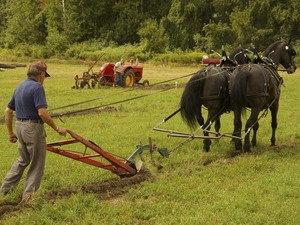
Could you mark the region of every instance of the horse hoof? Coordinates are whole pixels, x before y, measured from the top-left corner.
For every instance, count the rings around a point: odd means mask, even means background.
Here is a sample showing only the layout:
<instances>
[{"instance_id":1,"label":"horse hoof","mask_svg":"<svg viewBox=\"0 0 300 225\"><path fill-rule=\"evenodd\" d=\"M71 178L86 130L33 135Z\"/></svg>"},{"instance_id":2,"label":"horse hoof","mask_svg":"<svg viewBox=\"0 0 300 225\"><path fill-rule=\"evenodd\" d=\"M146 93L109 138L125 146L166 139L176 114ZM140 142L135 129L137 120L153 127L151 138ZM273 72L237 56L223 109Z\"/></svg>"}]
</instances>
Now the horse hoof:
<instances>
[{"instance_id":1,"label":"horse hoof","mask_svg":"<svg viewBox=\"0 0 300 225\"><path fill-rule=\"evenodd\" d=\"M204 145L203 150L205 152L209 152L210 148L209 147L205 147Z\"/></svg>"},{"instance_id":2,"label":"horse hoof","mask_svg":"<svg viewBox=\"0 0 300 225\"><path fill-rule=\"evenodd\" d=\"M234 157L242 154L242 151L240 150L234 150L236 151L232 152L231 156Z\"/></svg>"}]
</instances>

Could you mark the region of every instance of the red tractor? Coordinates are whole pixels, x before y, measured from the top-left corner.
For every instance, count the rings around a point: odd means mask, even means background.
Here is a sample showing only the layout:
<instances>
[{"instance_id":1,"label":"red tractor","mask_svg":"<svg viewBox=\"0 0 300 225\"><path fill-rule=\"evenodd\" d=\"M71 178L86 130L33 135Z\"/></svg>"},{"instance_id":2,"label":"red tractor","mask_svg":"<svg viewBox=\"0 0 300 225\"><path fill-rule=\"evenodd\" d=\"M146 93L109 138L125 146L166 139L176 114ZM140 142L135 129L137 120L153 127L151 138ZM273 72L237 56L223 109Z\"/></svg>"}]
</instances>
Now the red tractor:
<instances>
[{"instance_id":1,"label":"red tractor","mask_svg":"<svg viewBox=\"0 0 300 225\"><path fill-rule=\"evenodd\" d=\"M115 80L114 69L114 64L112 63L104 63L101 67L99 73L95 73L92 71L92 67L96 64L94 63L88 70L88 72L84 72L82 78L79 78L78 74L77 76L76 74L74 78L75 80L75 85L72 87L77 89L80 88L84 88L85 86L92 87L94 88L97 84L99 88L102 86L111 86L113 85ZM122 79L124 88L125 87L131 87L135 84L139 84L145 86L149 86L149 81L145 79L142 83L140 82L142 78L143 72L143 67L137 64L138 63L130 65L123 65L123 69L122 73L123 79ZM90 83L91 80L91 85Z\"/></svg>"},{"instance_id":2,"label":"red tractor","mask_svg":"<svg viewBox=\"0 0 300 225\"><path fill-rule=\"evenodd\" d=\"M139 65L135 64L136 65L130 64L132 65L123 65L122 75L123 77L122 82L123 80L123 86L126 87L130 87L134 85L135 84L140 84L144 86L149 86L149 80L144 80L141 84L140 82L142 78L143 72L143 67ZM113 84L115 80L114 71L114 64L112 63L106 63L101 66L99 74L98 86L111 85Z\"/></svg>"}]
</instances>

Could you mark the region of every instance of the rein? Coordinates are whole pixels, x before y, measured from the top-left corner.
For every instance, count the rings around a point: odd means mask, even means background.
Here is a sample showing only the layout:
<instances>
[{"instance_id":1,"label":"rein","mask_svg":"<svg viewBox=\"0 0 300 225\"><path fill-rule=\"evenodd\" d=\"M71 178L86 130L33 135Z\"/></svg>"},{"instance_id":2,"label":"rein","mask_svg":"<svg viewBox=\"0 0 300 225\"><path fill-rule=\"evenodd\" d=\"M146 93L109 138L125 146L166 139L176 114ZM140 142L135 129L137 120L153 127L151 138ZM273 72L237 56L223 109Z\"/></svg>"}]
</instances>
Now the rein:
<instances>
[{"instance_id":1,"label":"rein","mask_svg":"<svg viewBox=\"0 0 300 225\"><path fill-rule=\"evenodd\" d=\"M153 93L147 94L142 95L126 99L120 101L116 101L111 103L104 104L97 106L92 107L79 110L75 110L70 112L61 113L59 114L51 115L51 117L57 117L61 118L62 116L69 115L77 113L91 110L107 106L114 105L120 103L126 102L137 99L153 95L166 91L167 91L174 88L170 88L162 90ZM84 101L83 103L85 103Z\"/></svg>"},{"instance_id":2,"label":"rein","mask_svg":"<svg viewBox=\"0 0 300 225\"><path fill-rule=\"evenodd\" d=\"M114 105L120 103L126 102L145 97L153 95L166 91L173 89L173 87L171 87L166 89L158 91L157 91L153 93L141 95L134 97L122 100L109 103L96 106L83 109L60 113L50 113L52 114L51 117L55 118L57 117L61 119L62 116L69 115L77 113L91 110L107 106ZM55 110L66 108L79 105L98 100L107 98L107 96L100 96L102 97L87 100L76 103L71 104L55 108L48 110L51 112ZM156 83L149 86L154 86L160 84L166 83L172 81L180 79L194 75L196 73L191 73L193 74L184 75L180 77L171 79ZM135 90L135 88L129 90L127 90L113 94L116 95L120 95L120 94ZM114 95L109 95L112 96Z\"/></svg>"}]
</instances>

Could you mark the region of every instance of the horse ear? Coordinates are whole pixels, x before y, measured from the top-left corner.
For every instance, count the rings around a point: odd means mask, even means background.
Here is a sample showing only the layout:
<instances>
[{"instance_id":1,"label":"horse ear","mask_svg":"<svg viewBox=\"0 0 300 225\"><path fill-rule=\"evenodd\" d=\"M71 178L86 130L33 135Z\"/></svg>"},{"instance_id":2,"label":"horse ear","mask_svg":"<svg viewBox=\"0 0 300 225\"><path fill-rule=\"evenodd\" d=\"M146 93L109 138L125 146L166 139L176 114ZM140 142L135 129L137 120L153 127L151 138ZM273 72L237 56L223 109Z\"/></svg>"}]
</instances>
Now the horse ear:
<instances>
[{"instance_id":1,"label":"horse ear","mask_svg":"<svg viewBox=\"0 0 300 225\"><path fill-rule=\"evenodd\" d=\"M288 42L288 44L291 44L292 39L290 38Z\"/></svg>"}]
</instances>

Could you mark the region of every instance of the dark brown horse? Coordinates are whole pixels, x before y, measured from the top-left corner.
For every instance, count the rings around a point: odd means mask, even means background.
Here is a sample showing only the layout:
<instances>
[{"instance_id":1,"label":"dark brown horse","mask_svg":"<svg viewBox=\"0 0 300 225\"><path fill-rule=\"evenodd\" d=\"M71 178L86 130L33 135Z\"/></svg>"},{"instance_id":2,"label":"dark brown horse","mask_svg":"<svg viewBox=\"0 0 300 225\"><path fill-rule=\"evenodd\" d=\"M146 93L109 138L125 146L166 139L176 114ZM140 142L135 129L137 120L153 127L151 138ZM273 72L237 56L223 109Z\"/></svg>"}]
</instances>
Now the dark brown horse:
<instances>
[{"instance_id":1,"label":"dark brown horse","mask_svg":"<svg viewBox=\"0 0 300 225\"><path fill-rule=\"evenodd\" d=\"M250 130L253 129L252 146L256 146L256 136L259 126L258 119L260 111L270 109L272 121L271 124L272 130L271 141L271 145L275 145L276 139L275 134L277 126L277 116L280 94L280 87L282 83L282 80L276 70L279 64L281 64L286 68L288 73L295 72L296 68L294 60L294 57L296 53L292 47L290 42L279 41L274 43L267 48L262 59L261 64L255 64L241 65L234 70L231 77L230 85L231 105L234 112L234 135L238 138L235 138L235 149L238 151L250 152ZM245 125L245 135L244 146L242 146L242 140L241 136L242 130L242 126L241 115L244 107L251 109L251 114Z\"/></svg>"},{"instance_id":2,"label":"dark brown horse","mask_svg":"<svg viewBox=\"0 0 300 225\"><path fill-rule=\"evenodd\" d=\"M188 125L190 128L194 129L198 124L202 127L204 136L208 136L211 125L214 122L216 132L219 132L220 126L220 116L225 112L229 112L229 90L228 86L230 74L229 70L222 67L210 66L205 69L201 70L194 74L192 78L188 82L182 95L180 104L181 110L181 115L183 119ZM224 50L221 65L225 67L234 68L231 66L237 66L237 63L227 57ZM203 148L206 152L210 150L211 140L205 138L203 142L204 144ZM206 107L208 112L207 120L205 122L202 113L202 106ZM248 62L247 59L240 58L240 63Z\"/></svg>"}]
</instances>

